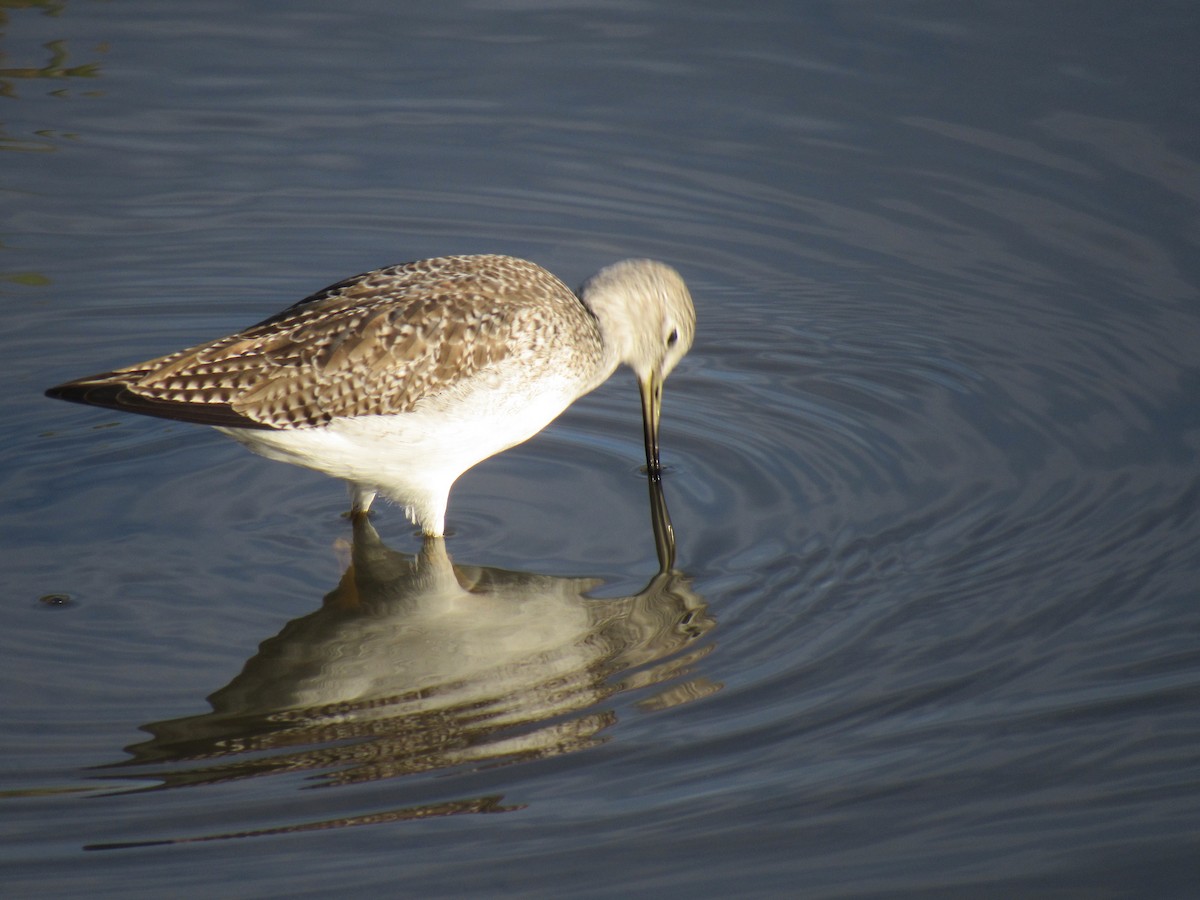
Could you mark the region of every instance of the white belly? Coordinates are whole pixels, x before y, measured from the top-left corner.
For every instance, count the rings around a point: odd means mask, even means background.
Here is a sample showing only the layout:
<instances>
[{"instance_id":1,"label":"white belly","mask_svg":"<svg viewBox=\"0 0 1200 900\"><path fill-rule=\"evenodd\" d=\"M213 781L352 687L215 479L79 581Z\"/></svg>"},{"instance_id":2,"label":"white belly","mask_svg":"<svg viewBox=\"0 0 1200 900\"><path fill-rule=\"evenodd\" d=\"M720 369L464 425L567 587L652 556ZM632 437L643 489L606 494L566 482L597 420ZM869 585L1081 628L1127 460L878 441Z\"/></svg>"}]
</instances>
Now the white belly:
<instances>
[{"instance_id":1,"label":"white belly","mask_svg":"<svg viewBox=\"0 0 1200 900\"><path fill-rule=\"evenodd\" d=\"M336 418L326 426L278 430L219 428L261 456L310 468L353 483L364 494L377 491L404 506L409 517L433 535L443 532L445 508L451 485L464 471L486 458L530 438L560 414L579 395L580 385L571 379L543 375L534 382L524 382L522 390L514 390L512 381L498 385L479 385L402 414Z\"/></svg>"}]
</instances>

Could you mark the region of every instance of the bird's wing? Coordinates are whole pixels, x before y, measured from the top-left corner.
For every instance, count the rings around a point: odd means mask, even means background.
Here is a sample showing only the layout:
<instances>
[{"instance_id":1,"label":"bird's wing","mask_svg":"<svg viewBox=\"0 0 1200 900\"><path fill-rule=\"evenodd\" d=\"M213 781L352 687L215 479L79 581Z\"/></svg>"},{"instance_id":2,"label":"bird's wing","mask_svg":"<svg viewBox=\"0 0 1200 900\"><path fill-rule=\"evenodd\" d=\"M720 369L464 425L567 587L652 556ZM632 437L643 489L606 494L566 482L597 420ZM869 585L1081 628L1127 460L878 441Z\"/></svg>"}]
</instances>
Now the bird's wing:
<instances>
[{"instance_id":1,"label":"bird's wing","mask_svg":"<svg viewBox=\"0 0 1200 900\"><path fill-rule=\"evenodd\" d=\"M258 324L233 335L149 361L62 385L46 393L63 399L204 424L232 427L280 429L320 425L341 416L401 413L513 355L527 356L531 348L527 335L539 333L534 320L546 318L545 294L551 291L565 308L576 301L567 287L537 265L504 257L447 257L373 271L335 284Z\"/></svg>"}]
</instances>

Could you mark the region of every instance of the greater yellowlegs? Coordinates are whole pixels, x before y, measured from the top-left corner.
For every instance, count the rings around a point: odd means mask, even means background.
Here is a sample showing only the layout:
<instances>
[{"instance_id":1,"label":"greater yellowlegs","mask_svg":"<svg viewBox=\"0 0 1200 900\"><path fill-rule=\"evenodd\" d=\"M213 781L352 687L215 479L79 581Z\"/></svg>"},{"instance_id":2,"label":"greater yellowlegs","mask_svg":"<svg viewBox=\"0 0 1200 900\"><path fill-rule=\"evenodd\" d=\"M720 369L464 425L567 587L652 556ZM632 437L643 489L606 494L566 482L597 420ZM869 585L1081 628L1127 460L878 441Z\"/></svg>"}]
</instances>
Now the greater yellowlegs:
<instances>
[{"instance_id":1,"label":"greater yellowlegs","mask_svg":"<svg viewBox=\"0 0 1200 900\"><path fill-rule=\"evenodd\" d=\"M449 488L462 473L484 459L532 437L576 399L602 384L622 362L632 368L640 383L647 468L651 480L660 478L658 431L663 382L692 344L696 316L687 288L677 272L661 262L639 259L621 261L601 270L584 284L578 296L550 272L528 261L499 255L439 257L376 270L336 283L256 325L226 337L142 363L66 383L46 391L50 397L214 426L263 456L311 468L350 482L353 512L365 513L378 492L396 501L427 536L443 535Z\"/></svg>"}]
</instances>

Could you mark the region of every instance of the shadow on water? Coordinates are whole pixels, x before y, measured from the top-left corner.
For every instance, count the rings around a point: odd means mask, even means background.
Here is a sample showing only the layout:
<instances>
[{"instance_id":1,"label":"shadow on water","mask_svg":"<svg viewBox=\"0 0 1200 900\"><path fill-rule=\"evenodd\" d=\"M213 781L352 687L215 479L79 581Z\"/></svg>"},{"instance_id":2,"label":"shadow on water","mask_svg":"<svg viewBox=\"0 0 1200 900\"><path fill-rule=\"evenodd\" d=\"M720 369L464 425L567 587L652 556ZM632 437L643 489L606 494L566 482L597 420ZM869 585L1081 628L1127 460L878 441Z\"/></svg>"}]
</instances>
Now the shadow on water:
<instances>
[{"instance_id":1,"label":"shadow on water","mask_svg":"<svg viewBox=\"0 0 1200 900\"><path fill-rule=\"evenodd\" d=\"M643 710L672 707L715 692L722 686L688 674L688 666L712 650L713 643L695 644L716 625L684 576L673 569L674 535L660 485L652 481L649 494L660 569L639 594L613 599L589 599L600 579L554 576L453 563L442 539L428 538L415 556L387 548L366 516L354 518L350 561L338 585L324 597L320 609L289 623L279 634L264 641L236 678L208 697L212 712L142 725L151 739L126 748L133 758L100 768L137 771L103 776L158 782L135 792L221 783L281 773L309 773L319 786L349 785L455 767L506 764L567 754L596 745L617 715L598 706L617 692L661 686L638 702ZM181 839L186 842L520 808L500 805L501 797L482 797L263 831ZM111 849L179 841L91 845L90 849Z\"/></svg>"}]
</instances>

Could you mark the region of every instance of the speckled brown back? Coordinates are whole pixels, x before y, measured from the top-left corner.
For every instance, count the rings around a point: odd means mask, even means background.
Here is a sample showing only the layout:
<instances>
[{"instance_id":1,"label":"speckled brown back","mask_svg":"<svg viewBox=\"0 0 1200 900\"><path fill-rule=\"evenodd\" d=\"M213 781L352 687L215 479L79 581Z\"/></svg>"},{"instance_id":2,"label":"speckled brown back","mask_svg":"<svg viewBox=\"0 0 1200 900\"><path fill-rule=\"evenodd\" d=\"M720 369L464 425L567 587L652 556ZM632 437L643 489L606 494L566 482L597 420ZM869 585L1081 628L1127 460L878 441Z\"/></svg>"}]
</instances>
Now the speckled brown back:
<instances>
[{"instance_id":1,"label":"speckled brown back","mask_svg":"<svg viewBox=\"0 0 1200 900\"><path fill-rule=\"evenodd\" d=\"M545 345L570 346L593 367L603 351L593 317L569 288L542 267L513 257L489 256L439 257L373 271L334 284L259 324L219 340L51 389L48 394L64 399L212 425L281 429L321 425L336 417L408 412L495 364L515 357L535 370L554 357Z\"/></svg>"}]
</instances>

